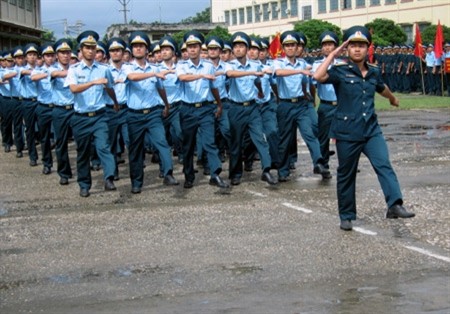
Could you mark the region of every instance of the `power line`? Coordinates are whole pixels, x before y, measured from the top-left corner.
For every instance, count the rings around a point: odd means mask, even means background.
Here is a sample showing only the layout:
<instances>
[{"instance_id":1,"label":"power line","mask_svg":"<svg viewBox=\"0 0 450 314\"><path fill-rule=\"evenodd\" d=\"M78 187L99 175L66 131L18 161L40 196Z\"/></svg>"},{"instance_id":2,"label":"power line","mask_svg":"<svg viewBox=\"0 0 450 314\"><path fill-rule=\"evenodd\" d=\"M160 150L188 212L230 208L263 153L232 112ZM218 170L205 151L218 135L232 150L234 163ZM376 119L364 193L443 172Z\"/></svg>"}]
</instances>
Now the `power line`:
<instances>
[{"instance_id":1,"label":"power line","mask_svg":"<svg viewBox=\"0 0 450 314\"><path fill-rule=\"evenodd\" d=\"M122 11L124 14L124 24L128 24L127 17L127 12L129 12L131 11L127 9L127 5L129 4L131 0L118 0L118 1L123 7L124 8L118 11Z\"/></svg>"}]
</instances>

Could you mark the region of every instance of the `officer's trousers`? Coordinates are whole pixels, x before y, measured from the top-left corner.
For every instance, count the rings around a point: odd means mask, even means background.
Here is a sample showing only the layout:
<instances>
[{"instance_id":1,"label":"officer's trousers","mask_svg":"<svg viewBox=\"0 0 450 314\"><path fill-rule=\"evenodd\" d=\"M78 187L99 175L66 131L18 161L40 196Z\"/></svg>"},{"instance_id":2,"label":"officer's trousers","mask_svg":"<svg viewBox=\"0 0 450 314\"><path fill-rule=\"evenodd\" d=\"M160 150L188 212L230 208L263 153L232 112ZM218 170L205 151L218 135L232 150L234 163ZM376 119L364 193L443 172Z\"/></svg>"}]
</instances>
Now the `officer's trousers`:
<instances>
[{"instance_id":1,"label":"officer's trousers","mask_svg":"<svg viewBox=\"0 0 450 314\"><path fill-rule=\"evenodd\" d=\"M73 109L73 105L67 106L58 106L58 105L53 108L52 117L54 129L55 139L55 153L57 161L57 170L59 177L68 179L72 177L72 172L70 164L68 149L69 129L70 125L69 124L74 113Z\"/></svg>"},{"instance_id":2,"label":"officer's trousers","mask_svg":"<svg viewBox=\"0 0 450 314\"><path fill-rule=\"evenodd\" d=\"M13 114L13 126L14 140L14 144L16 147L17 154L18 153L22 152L24 147L23 124L23 117L22 102L16 99L12 99L10 100L12 108Z\"/></svg>"},{"instance_id":3,"label":"officer's trousers","mask_svg":"<svg viewBox=\"0 0 450 314\"><path fill-rule=\"evenodd\" d=\"M103 167L103 171L104 179L112 179L114 175L114 159L111 153L109 140L108 127L108 119L106 113L104 112L91 117L82 115L76 113L72 116L71 125L76 143L77 147L77 181L81 189L90 189L92 184L91 174L89 165L91 152L91 140L92 140Z\"/></svg>"},{"instance_id":4,"label":"officer's trousers","mask_svg":"<svg viewBox=\"0 0 450 314\"><path fill-rule=\"evenodd\" d=\"M22 100L22 107L23 117L25 124L26 130L25 135L26 133L26 141L28 148L29 157L30 161L37 161L38 157L36 146L36 129L35 131L36 123L36 113L37 101L31 100Z\"/></svg>"},{"instance_id":5,"label":"officer's trousers","mask_svg":"<svg viewBox=\"0 0 450 314\"><path fill-rule=\"evenodd\" d=\"M218 150L215 143L214 122L215 117L214 112L217 107L213 104L203 103L201 107L196 107L191 104L183 103L180 110L180 121L183 139L183 152L184 156L183 165L183 170L186 181L192 182L195 180L194 165L194 155L197 132L198 131L201 138L202 148L206 151L208 163L212 177L219 175L222 170L222 166L218 154Z\"/></svg>"},{"instance_id":6,"label":"officer's trousers","mask_svg":"<svg viewBox=\"0 0 450 314\"><path fill-rule=\"evenodd\" d=\"M323 163L326 169L329 169L330 150L329 149L330 138L329 134L332 120L336 110L336 105L320 103L319 107L317 111L318 117L318 138L320 146L321 155L323 159Z\"/></svg>"},{"instance_id":7,"label":"officer's trousers","mask_svg":"<svg viewBox=\"0 0 450 314\"><path fill-rule=\"evenodd\" d=\"M272 163L277 168L279 164L279 140L280 142L277 120L277 103L274 101L270 101L260 105L261 116L263 125L263 131L266 137L269 146L269 150Z\"/></svg>"},{"instance_id":8,"label":"officer's trousers","mask_svg":"<svg viewBox=\"0 0 450 314\"><path fill-rule=\"evenodd\" d=\"M5 146L12 146L14 142L13 141L13 106L14 104L12 100L6 97L0 96L1 108L1 124L2 144Z\"/></svg>"},{"instance_id":9,"label":"officer's trousers","mask_svg":"<svg viewBox=\"0 0 450 314\"><path fill-rule=\"evenodd\" d=\"M52 114L53 108L48 105L39 103L36 108L36 115L40 138L42 157L43 166L46 167L52 168L53 162L51 150L52 150L51 145L52 118Z\"/></svg>"},{"instance_id":10,"label":"officer's trousers","mask_svg":"<svg viewBox=\"0 0 450 314\"><path fill-rule=\"evenodd\" d=\"M336 146L339 165L337 171L337 190L339 215L341 220L356 220L356 201L355 197L356 183L356 178L359 160L362 153L366 155L376 173L383 192L388 208L396 204L402 204L402 195L397 177L390 163L389 157L388 148L382 133L380 133L361 141L350 141L336 140Z\"/></svg>"},{"instance_id":11,"label":"officer's trousers","mask_svg":"<svg viewBox=\"0 0 450 314\"><path fill-rule=\"evenodd\" d=\"M106 111L108 118L108 126L109 140L111 147L111 153L113 154L115 167L114 175L118 177L118 170L117 155L119 147L118 135L122 127L122 126L126 125L127 121L127 116L128 108L122 108L118 113L112 108L114 107L107 106Z\"/></svg>"},{"instance_id":12,"label":"officer's trousers","mask_svg":"<svg viewBox=\"0 0 450 314\"><path fill-rule=\"evenodd\" d=\"M269 151L269 145L263 130L263 125L259 105L255 103L247 106L240 104L231 103L228 113L228 116L230 123L231 144L230 149L230 162L229 178L241 178L243 173L242 149L244 148L244 134L248 131L251 139L257 150L260 156L262 171L269 171L272 163Z\"/></svg>"},{"instance_id":13,"label":"officer's trousers","mask_svg":"<svg viewBox=\"0 0 450 314\"><path fill-rule=\"evenodd\" d=\"M181 102L178 102L173 104L172 103L169 111L169 115L163 119L164 126L165 130L166 138L169 142L169 137L171 140L171 144L177 152L179 161L183 159L182 139L182 135L180 121L180 112Z\"/></svg>"}]
</instances>

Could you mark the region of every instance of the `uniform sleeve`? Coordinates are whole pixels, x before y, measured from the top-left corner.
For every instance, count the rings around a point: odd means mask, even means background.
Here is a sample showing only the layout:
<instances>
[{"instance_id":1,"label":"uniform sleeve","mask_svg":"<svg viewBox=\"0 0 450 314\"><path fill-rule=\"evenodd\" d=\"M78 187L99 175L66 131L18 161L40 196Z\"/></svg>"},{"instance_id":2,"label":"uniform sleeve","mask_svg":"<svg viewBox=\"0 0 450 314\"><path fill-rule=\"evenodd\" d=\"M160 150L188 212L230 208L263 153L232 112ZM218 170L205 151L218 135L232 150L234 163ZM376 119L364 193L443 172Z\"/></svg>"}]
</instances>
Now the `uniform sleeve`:
<instances>
[{"instance_id":1,"label":"uniform sleeve","mask_svg":"<svg viewBox=\"0 0 450 314\"><path fill-rule=\"evenodd\" d=\"M224 70L225 74L229 71L231 71L235 70L235 68L233 64L231 63L226 63L225 66Z\"/></svg>"},{"instance_id":2,"label":"uniform sleeve","mask_svg":"<svg viewBox=\"0 0 450 314\"><path fill-rule=\"evenodd\" d=\"M386 86L383 79L380 71L377 71L376 82L376 92L380 93L383 92L386 87Z\"/></svg>"},{"instance_id":3,"label":"uniform sleeve","mask_svg":"<svg viewBox=\"0 0 450 314\"><path fill-rule=\"evenodd\" d=\"M113 88L114 86L114 79L110 69L106 67L105 76L108 81L107 87L109 88Z\"/></svg>"},{"instance_id":4,"label":"uniform sleeve","mask_svg":"<svg viewBox=\"0 0 450 314\"><path fill-rule=\"evenodd\" d=\"M327 84L331 84L335 85L339 84L339 76L338 71L336 67L337 66L331 66L331 68L327 70L328 78L324 83Z\"/></svg>"},{"instance_id":5,"label":"uniform sleeve","mask_svg":"<svg viewBox=\"0 0 450 314\"><path fill-rule=\"evenodd\" d=\"M69 67L68 73L65 80L64 85L64 87L67 87L71 85L75 85L78 84L76 72L76 69L71 67L70 69Z\"/></svg>"},{"instance_id":6,"label":"uniform sleeve","mask_svg":"<svg viewBox=\"0 0 450 314\"><path fill-rule=\"evenodd\" d=\"M183 63L178 63L176 66L176 73L177 77L181 75L183 75L187 74L187 70L185 64Z\"/></svg>"},{"instance_id":7,"label":"uniform sleeve","mask_svg":"<svg viewBox=\"0 0 450 314\"><path fill-rule=\"evenodd\" d=\"M164 89L164 86L162 80L160 78L156 78L156 84L155 84L157 89ZM152 67L152 69L153 69L155 73L160 73L161 71L159 67Z\"/></svg>"}]
</instances>

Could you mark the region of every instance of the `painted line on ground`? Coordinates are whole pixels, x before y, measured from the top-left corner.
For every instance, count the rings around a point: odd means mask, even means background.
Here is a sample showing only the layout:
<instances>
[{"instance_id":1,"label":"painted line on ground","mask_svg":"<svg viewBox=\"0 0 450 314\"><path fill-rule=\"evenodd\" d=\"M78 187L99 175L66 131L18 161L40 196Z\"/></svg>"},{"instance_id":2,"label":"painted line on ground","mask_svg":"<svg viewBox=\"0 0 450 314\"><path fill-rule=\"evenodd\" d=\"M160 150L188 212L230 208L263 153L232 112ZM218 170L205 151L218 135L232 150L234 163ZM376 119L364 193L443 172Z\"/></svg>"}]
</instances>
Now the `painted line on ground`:
<instances>
[{"instance_id":1,"label":"painted line on ground","mask_svg":"<svg viewBox=\"0 0 450 314\"><path fill-rule=\"evenodd\" d=\"M413 251L429 256L446 262L450 263L450 258L445 256L439 255L431 252L431 251L420 248L419 247L411 246L404 245L404 247Z\"/></svg>"},{"instance_id":2,"label":"painted line on ground","mask_svg":"<svg viewBox=\"0 0 450 314\"><path fill-rule=\"evenodd\" d=\"M359 227L353 227L354 232L355 231L366 235L375 236L377 235L377 232L371 231L370 230Z\"/></svg>"},{"instance_id":3,"label":"painted line on ground","mask_svg":"<svg viewBox=\"0 0 450 314\"><path fill-rule=\"evenodd\" d=\"M294 205L290 203L286 202L284 203L282 203L282 205L287 207L293 209L306 213L308 213L308 214L313 212L312 210L297 206Z\"/></svg>"},{"instance_id":4,"label":"painted line on ground","mask_svg":"<svg viewBox=\"0 0 450 314\"><path fill-rule=\"evenodd\" d=\"M248 193L254 195L254 196L263 197L267 197L265 194L253 191L247 190Z\"/></svg>"}]
</instances>

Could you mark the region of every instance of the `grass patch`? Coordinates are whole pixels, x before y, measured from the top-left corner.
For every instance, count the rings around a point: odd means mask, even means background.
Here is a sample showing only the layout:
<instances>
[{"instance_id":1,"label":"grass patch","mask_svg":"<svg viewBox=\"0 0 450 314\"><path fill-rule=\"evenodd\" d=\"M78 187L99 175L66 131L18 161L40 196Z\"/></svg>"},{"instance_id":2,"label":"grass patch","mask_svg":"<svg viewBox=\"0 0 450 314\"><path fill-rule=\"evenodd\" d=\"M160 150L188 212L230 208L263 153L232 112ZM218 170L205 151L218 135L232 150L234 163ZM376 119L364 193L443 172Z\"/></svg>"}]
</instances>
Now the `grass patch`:
<instances>
[{"instance_id":1,"label":"grass patch","mask_svg":"<svg viewBox=\"0 0 450 314\"><path fill-rule=\"evenodd\" d=\"M429 96L423 95L409 94L393 93L398 98L400 102L400 106L397 108L390 105L388 100L376 93L375 102L376 110L395 110L401 109L405 110L416 109L427 109L446 108L450 108L450 97Z\"/></svg>"}]
</instances>

